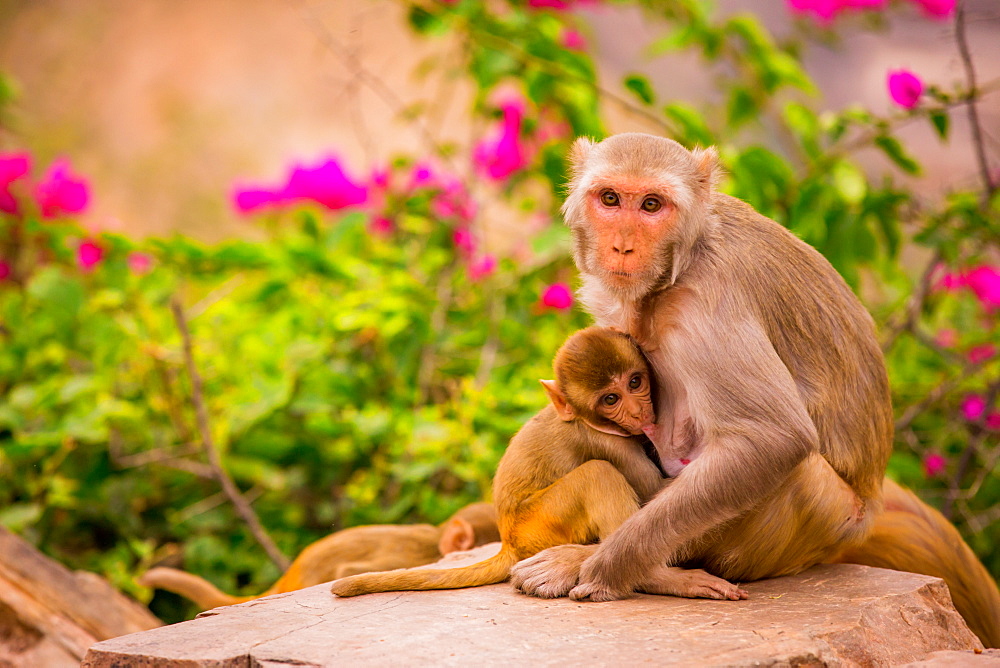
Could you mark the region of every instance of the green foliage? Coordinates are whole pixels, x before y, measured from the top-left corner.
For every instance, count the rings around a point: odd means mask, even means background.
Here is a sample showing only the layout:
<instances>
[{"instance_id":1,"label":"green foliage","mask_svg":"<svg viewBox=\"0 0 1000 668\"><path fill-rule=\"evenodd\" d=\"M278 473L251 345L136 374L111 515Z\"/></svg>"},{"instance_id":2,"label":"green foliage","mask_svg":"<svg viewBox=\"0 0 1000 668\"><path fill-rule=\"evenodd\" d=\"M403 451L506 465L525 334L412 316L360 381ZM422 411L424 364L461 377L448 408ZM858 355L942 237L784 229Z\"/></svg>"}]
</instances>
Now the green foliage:
<instances>
[{"instance_id":1,"label":"green foliage","mask_svg":"<svg viewBox=\"0 0 1000 668\"><path fill-rule=\"evenodd\" d=\"M387 204L397 228L390 237L371 233L364 212L332 214L306 208L264 218L265 240L202 245L182 237L143 243L102 234L106 257L92 273L81 272L73 258L84 233L71 222L0 217L1 249L16 254L16 276L0 287L0 521L71 566L100 572L143 601L150 598L131 578L159 559L173 558L231 591L261 592L278 575L205 471L178 334L167 303L180 294L189 316L214 437L229 471L287 555L332 530L366 522L439 521L466 502L482 499L507 440L545 402L536 379L549 376L551 356L566 335L590 321L584 313L541 309L538 296L546 285L574 277L567 231L553 224L524 239L535 259L525 263L502 257L497 272L474 281L452 237L456 227L433 212L433 196L410 192ZM998 339L997 321L969 291L934 290L940 272L915 270L901 261L902 252L959 267L973 267L998 249L1000 200L975 189L952 192L941 202L930 201L900 176L920 175L920 160L893 133L900 122L922 115L949 142L950 109L965 97L931 88L932 105L884 118L863 109L823 110L801 61L801 35L776 40L752 15L719 18L700 0L645 0L637 3L663 30L648 52L657 58L695 54L720 91L719 102L701 107L657 93L645 72L630 72L614 100L685 145L718 145L727 174L721 187L781 223L823 253L864 299L882 331L900 430L889 474L945 507L994 573L1000 573L1000 536L991 510L1000 498L995 432L961 413L967 395L996 392L999 359L970 363L967 351ZM457 35L463 52L459 68L478 90L473 111L493 122L492 94L513 86L528 103L522 139L532 140L545 121L564 124L569 132L538 144L529 165L503 184L502 196L528 218L536 212L554 213L566 177L563 158L573 135L603 136L602 95L594 65L587 53L562 47L564 30L577 27L574 14L530 9L523 3L415 2L408 17L413 30L425 36ZM855 154L872 149L885 157L890 171L878 179L866 174ZM127 257L138 249L155 257L152 272L129 272ZM170 620L192 611L163 596L154 609ZM931 453L945 457L944 472L928 476L923 463ZM957 333L948 345L934 342L941 330ZM0 103L14 84L0 78Z\"/></svg>"}]
</instances>

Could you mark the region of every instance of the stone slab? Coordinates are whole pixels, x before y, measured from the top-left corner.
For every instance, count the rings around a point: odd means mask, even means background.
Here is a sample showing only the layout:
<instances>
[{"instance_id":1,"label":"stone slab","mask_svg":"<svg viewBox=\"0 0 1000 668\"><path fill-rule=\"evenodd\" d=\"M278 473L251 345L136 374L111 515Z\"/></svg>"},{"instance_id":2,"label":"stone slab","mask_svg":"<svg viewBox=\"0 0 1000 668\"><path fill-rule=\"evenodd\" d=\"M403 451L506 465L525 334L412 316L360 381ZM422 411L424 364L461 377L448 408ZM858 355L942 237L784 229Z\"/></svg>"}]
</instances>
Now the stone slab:
<instances>
[{"instance_id":1,"label":"stone slab","mask_svg":"<svg viewBox=\"0 0 1000 668\"><path fill-rule=\"evenodd\" d=\"M962 655L992 661L990 653L972 654L983 647L954 609L946 586L940 579L854 565L820 565L799 575L746 584L751 597L745 601L717 601L641 595L629 600L606 603L578 603L566 599L542 600L520 595L507 584L461 590L385 593L347 599L335 598L324 585L208 611L195 620L101 642L92 646L82 665L90 667L125 666L375 666L502 666L515 665L554 666L583 661L590 665L668 664L681 666L898 665L927 660L946 661ZM485 546L466 559L478 560L496 547ZM931 655L948 650L962 654ZM464 563L452 558L446 566Z\"/></svg>"}]
</instances>

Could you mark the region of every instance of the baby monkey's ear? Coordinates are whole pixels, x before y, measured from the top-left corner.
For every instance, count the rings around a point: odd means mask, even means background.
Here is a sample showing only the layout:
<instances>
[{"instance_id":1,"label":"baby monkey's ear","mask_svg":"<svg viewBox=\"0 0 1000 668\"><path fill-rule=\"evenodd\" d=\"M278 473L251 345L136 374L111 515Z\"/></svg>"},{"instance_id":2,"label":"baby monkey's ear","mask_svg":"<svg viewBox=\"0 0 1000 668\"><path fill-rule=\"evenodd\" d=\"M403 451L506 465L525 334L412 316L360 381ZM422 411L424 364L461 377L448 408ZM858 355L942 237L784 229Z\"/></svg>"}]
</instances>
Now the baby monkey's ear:
<instances>
[{"instance_id":1,"label":"baby monkey's ear","mask_svg":"<svg viewBox=\"0 0 1000 668\"><path fill-rule=\"evenodd\" d=\"M540 379L539 381L545 389L548 396L559 417L566 422L574 420L576 416L572 406L569 405L564 395L560 390L554 380L546 380Z\"/></svg>"}]
</instances>

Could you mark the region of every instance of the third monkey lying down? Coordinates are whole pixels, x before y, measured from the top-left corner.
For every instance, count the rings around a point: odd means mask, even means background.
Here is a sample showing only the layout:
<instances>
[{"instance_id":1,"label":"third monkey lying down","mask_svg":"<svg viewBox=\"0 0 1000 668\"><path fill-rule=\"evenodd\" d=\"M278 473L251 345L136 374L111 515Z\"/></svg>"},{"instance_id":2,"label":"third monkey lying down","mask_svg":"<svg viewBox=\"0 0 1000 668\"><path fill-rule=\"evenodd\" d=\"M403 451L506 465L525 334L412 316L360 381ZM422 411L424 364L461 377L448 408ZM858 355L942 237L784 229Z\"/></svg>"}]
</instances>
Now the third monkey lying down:
<instances>
[{"instance_id":1,"label":"third monkey lying down","mask_svg":"<svg viewBox=\"0 0 1000 668\"><path fill-rule=\"evenodd\" d=\"M505 581L513 564L546 548L569 543L589 543L607 536L667 482L635 436L649 431L655 420L650 372L642 353L630 337L613 329L592 327L573 334L558 352L554 361L555 381L542 381L552 404L532 419L513 438L498 467L494 482L494 497L502 543L501 552L488 560L463 568L439 570L417 569L349 576L333 583L331 592L344 597L383 591L445 589L485 585ZM644 592L682 596L738 600L747 596L743 589L703 571L664 566L651 572L640 588Z\"/></svg>"}]
</instances>

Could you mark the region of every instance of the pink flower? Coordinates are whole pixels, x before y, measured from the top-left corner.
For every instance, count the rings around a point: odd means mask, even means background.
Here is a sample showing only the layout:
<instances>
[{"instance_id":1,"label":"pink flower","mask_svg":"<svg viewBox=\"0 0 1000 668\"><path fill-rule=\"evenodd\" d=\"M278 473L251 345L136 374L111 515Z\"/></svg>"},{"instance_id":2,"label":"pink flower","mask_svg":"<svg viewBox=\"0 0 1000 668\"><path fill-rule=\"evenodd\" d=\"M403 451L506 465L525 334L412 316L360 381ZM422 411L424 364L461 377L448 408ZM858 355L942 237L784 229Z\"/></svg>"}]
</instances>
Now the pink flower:
<instances>
[{"instance_id":1,"label":"pink flower","mask_svg":"<svg viewBox=\"0 0 1000 668\"><path fill-rule=\"evenodd\" d=\"M971 364L976 364L985 361L993 357L996 353L996 346L991 343L984 344L970 348L967 353L967 358Z\"/></svg>"},{"instance_id":2,"label":"pink flower","mask_svg":"<svg viewBox=\"0 0 1000 668\"><path fill-rule=\"evenodd\" d=\"M986 408L986 400L982 395L972 394L966 397L960 405L960 409L964 417L970 421L977 421L982 415Z\"/></svg>"},{"instance_id":3,"label":"pink flower","mask_svg":"<svg viewBox=\"0 0 1000 668\"><path fill-rule=\"evenodd\" d=\"M1000 430L1000 411L992 411L987 417L985 421L985 425L988 429L993 430Z\"/></svg>"},{"instance_id":4,"label":"pink flower","mask_svg":"<svg viewBox=\"0 0 1000 668\"><path fill-rule=\"evenodd\" d=\"M257 187L236 187L232 193L232 203L237 212L243 215L248 215L264 209L279 206L284 202L279 192Z\"/></svg>"},{"instance_id":5,"label":"pink flower","mask_svg":"<svg viewBox=\"0 0 1000 668\"><path fill-rule=\"evenodd\" d=\"M947 18L954 12L956 5L956 0L912 0L921 6L925 14L935 18Z\"/></svg>"},{"instance_id":6,"label":"pink flower","mask_svg":"<svg viewBox=\"0 0 1000 668\"><path fill-rule=\"evenodd\" d=\"M528 165L525 147L521 144L520 133L523 116L523 105L516 102L508 102L502 106L503 117L498 138L485 140L476 145L473 154L473 158L480 173L494 180L503 180Z\"/></svg>"},{"instance_id":7,"label":"pink flower","mask_svg":"<svg viewBox=\"0 0 1000 668\"><path fill-rule=\"evenodd\" d=\"M3 260L0 260L0 282L4 281L9 278L12 273L12 269L9 263Z\"/></svg>"},{"instance_id":8,"label":"pink flower","mask_svg":"<svg viewBox=\"0 0 1000 668\"><path fill-rule=\"evenodd\" d=\"M286 201L311 200L331 210L337 210L364 203L367 199L367 189L351 180L335 158L330 157L313 167L296 165L281 193L282 199Z\"/></svg>"},{"instance_id":9,"label":"pink flower","mask_svg":"<svg viewBox=\"0 0 1000 668\"><path fill-rule=\"evenodd\" d=\"M562 310L566 310L570 309L573 303L573 299L571 291L568 285L564 283L556 283L547 287L544 291L541 297L542 304L547 307Z\"/></svg>"},{"instance_id":10,"label":"pink flower","mask_svg":"<svg viewBox=\"0 0 1000 668\"><path fill-rule=\"evenodd\" d=\"M984 265L970 269L952 273L947 271L934 288L950 291L955 291L962 288L970 288L984 307L990 311L1000 306L1000 268Z\"/></svg>"},{"instance_id":11,"label":"pink flower","mask_svg":"<svg viewBox=\"0 0 1000 668\"><path fill-rule=\"evenodd\" d=\"M467 270L470 280L477 281L494 273L497 267L497 260L492 254L487 254L469 264Z\"/></svg>"},{"instance_id":12,"label":"pink flower","mask_svg":"<svg viewBox=\"0 0 1000 668\"><path fill-rule=\"evenodd\" d=\"M468 227L460 227L453 232L453 243L460 253L469 256L474 254L476 247L476 243L471 231Z\"/></svg>"},{"instance_id":13,"label":"pink flower","mask_svg":"<svg viewBox=\"0 0 1000 668\"><path fill-rule=\"evenodd\" d=\"M57 217L62 214L73 214L82 212L87 206L89 201L89 188L86 180L71 173L68 161L63 158L53 163L35 190L36 198L43 217L49 219Z\"/></svg>"},{"instance_id":14,"label":"pink flower","mask_svg":"<svg viewBox=\"0 0 1000 668\"><path fill-rule=\"evenodd\" d=\"M423 162L414 165L410 175L410 184L409 189L424 187L433 187L436 183L437 179L433 169L430 164Z\"/></svg>"},{"instance_id":15,"label":"pink flower","mask_svg":"<svg viewBox=\"0 0 1000 668\"><path fill-rule=\"evenodd\" d=\"M142 275L148 273L152 268L153 262L153 258L148 254L140 252L131 252L127 258L127 263L131 272L138 275Z\"/></svg>"},{"instance_id":16,"label":"pink flower","mask_svg":"<svg viewBox=\"0 0 1000 668\"><path fill-rule=\"evenodd\" d=\"M907 70L896 70L889 72L887 79L888 90L893 101L904 108L911 109L917 105L924 88L923 82L913 73Z\"/></svg>"},{"instance_id":17,"label":"pink flower","mask_svg":"<svg viewBox=\"0 0 1000 668\"><path fill-rule=\"evenodd\" d=\"M570 50L581 51L586 50L586 41L582 34L578 31L570 28L565 28L562 33L560 41L563 47Z\"/></svg>"},{"instance_id":18,"label":"pink flower","mask_svg":"<svg viewBox=\"0 0 1000 668\"><path fill-rule=\"evenodd\" d=\"M18 202L10 191L10 184L26 175L30 170L30 156L26 153L0 153L0 211L19 216L20 210Z\"/></svg>"},{"instance_id":19,"label":"pink flower","mask_svg":"<svg viewBox=\"0 0 1000 668\"><path fill-rule=\"evenodd\" d=\"M952 329L943 329L938 331L934 339L935 343L942 348L952 348L958 343L958 335L956 331Z\"/></svg>"},{"instance_id":20,"label":"pink flower","mask_svg":"<svg viewBox=\"0 0 1000 668\"><path fill-rule=\"evenodd\" d=\"M388 237L394 232L395 226L392 220L384 216L379 215L373 217L369 220L368 227L369 232L377 236Z\"/></svg>"},{"instance_id":21,"label":"pink flower","mask_svg":"<svg viewBox=\"0 0 1000 668\"><path fill-rule=\"evenodd\" d=\"M475 217L476 206L462 182L456 179L445 178L442 189L433 199L430 204L432 213L439 218L454 218L464 223L469 223Z\"/></svg>"},{"instance_id":22,"label":"pink flower","mask_svg":"<svg viewBox=\"0 0 1000 668\"><path fill-rule=\"evenodd\" d=\"M544 9L567 10L572 4L572 0L528 0L528 7L535 9Z\"/></svg>"},{"instance_id":23,"label":"pink flower","mask_svg":"<svg viewBox=\"0 0 1000 668\"><path fill-rule=\"evenodd\" d=\"M923 462L924 470L926 477L930 478L935 477L945 470L947 463L945 457L937 453L931 453L924 457Z\"/></svg>"},{"instance_id":24,"label":"pink flower","mask_svg":"<svg viewBox=\"0 0 1000 668\"><path fill-rule=\"evenodd\" d=\"M103 249L93 241L89 240L85 240L79 245L77 253L77 260L79 265L83 271L88 272L92 271L94 267L102 261L104 254Z\"/></svg>"},{"instance_id":25,"label":"pink flower","mask_svg":"<svg viewBox=\"0 0 1000 668\"><path fill-rule=\"evenodd\" d=\"M825 25L830 23L838 14L846 10L871 10L883 8L887 5L888 0L787 0L787 5L791 11L801 14L812 14L818 22Z\"/></svg>"}]
</instances>

